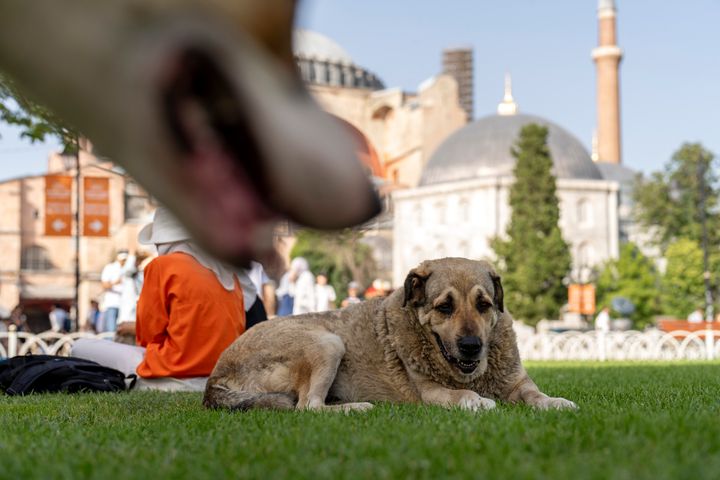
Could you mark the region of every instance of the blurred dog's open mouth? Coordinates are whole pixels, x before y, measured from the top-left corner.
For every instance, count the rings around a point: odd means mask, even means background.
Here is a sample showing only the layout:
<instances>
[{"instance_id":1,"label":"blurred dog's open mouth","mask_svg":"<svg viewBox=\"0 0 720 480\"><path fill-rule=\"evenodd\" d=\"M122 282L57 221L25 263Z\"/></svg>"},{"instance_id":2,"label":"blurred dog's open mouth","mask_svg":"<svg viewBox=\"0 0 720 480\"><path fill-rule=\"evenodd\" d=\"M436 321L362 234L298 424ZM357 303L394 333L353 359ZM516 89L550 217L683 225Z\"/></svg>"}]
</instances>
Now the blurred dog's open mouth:
<instances>
[{"instance_id":1,"label":"blurred dog's open mouth","mask_svg":"<svg viewBox=\"0 0 720 480\"><path fill-rule=\"evenodd\" d=\"M462 373L466 374L470 374L474 372L479 364L480 360L476 360L472 361L462 360L455 357L450 354L445 347L444 344L439 335L433 332L435 338L441 352L446 361L452 365L458 368Z\"/></svg>"},{"instance_id":2,"label":"blurred dog's open mouth","mask_svg":"<svg viewBox=\"0 0 720 480\"><path fill-rule=\"evenodd\" d=\"M227 213L232 214L236 203L243 203L243 212L255 212L255 216L262 218L270 216L273 209L262 200L271 198L268 180L263 167L263 155L254 137L247 115L235 90L212 56L199 49L188 48L179 53L165 74L161 88L164 115L170 131L181 153L179 168L187 169L188 178L216 206L229 209Z\"/></svg>"}]
</instances>

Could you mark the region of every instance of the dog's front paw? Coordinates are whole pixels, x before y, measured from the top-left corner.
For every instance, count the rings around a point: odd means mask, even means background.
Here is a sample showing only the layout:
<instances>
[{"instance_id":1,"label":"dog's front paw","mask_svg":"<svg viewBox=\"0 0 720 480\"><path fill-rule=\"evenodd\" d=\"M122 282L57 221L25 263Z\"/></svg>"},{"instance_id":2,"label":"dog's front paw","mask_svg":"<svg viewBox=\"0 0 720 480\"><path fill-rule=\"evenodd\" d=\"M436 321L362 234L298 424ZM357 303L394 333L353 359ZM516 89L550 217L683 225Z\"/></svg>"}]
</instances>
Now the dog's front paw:
<instances>
[{"instance_id":1,"label":"dog's front paw","mask_svg":"<svg viewBox=\"0 0 720 480\"><path fill-rule=\"evenodd\" d=\"M458 391L459 395L456 405L465 410L477 411L482 410L487 410L495 408L496 404L494 400L487 398L481 396L475 392L468 390Z\"/></svg>"},{"instance_id":2,"label":"dog's front paw","mask_svg":"<svg viewBox=\"0 0 720 480\"><path fill-rule=\"evenodd\" d=\"M534 405L532 405L536 408L544 410L555 409L577 409L578 407L575 403L569 400L559 397L545 397Z\"/></svg>"}]
</instances>

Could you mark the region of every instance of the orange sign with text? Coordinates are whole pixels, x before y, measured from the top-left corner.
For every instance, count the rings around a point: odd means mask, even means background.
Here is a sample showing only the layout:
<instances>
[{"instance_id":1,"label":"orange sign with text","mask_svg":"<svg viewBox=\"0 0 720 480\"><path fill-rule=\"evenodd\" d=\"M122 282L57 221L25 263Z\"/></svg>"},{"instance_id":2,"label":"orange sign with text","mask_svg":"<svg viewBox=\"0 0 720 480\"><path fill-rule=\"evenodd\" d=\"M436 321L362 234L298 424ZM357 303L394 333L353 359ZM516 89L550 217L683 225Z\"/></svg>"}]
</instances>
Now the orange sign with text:
<instances>
[{"instance_id":1,"label":"orange sign with text","mask_svg":"<svg viewBox=\"0 0 720 480\"><path fill-rule=\"evenodd\" d=\"M594 314L596 309L595 300L595 287L591 284L570 284L568 291L568 301L570 312L588 315Z\"/></svg>"},{"instance_id":2,"label":"orange sign with text","mask_svg":"<svg viewBox=\"0 0 720 480\"><path fill-rule=\"evenodd\" d=\"M47 175L45 178L45 236L70 236L72 233L72 194L73 178L70 176L56 175Z\"/></svg>"},{"instance_id":3,"label":"orange sign with text","mask_svg":"<svg viewBox=\"0 0 720 480\"><path fill-rule=\"evenodd\" d=\"M83 182L83 235L99 237L109 236L110 207L109 198L109 179L105 177L84 177Z\"/></svg>"}]
</instances>

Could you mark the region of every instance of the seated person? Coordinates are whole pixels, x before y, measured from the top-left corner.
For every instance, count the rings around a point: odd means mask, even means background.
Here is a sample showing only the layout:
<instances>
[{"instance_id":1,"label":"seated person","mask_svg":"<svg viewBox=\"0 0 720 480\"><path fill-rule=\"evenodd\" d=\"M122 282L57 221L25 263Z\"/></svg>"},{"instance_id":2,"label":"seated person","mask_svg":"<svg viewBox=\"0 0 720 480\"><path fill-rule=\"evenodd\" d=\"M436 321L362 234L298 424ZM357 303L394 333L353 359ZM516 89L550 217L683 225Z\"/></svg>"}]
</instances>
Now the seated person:
<instances>
[{"instance_id":1,"label":"seated person","mask_svg":"<svg viewBox=\"0 0 720 480\"><path fill-rule=\"evenodd\" d=\"M188 235L164 207L158 207L153 222L143 228L139 234L139 242L146 245L155 244L160 255L148 264L144 272L144 282L137 306L136 335L138 347L94 339L81 339L75 342L72 353L75 357L86 358L119 370L126 374L136 373L139 377L137 389L184 390L203 390L205 383L220 355L245 329L245 316L242 291L233 269L207 255L191 242Z\"/></svg>"}]
</instances>

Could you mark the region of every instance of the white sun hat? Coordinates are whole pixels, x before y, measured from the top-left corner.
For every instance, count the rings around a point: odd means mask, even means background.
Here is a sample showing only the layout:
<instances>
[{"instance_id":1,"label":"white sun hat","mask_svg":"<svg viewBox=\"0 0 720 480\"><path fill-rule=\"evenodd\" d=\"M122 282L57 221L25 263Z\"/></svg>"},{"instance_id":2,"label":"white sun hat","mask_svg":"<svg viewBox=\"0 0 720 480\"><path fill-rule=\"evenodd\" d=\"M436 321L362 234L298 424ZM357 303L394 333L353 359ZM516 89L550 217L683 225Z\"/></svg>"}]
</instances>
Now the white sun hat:
<instances>
[{"instance_id":1,"label":"white sun hat","mask_svg":"<svg viewBox=\"0 0 720 480\"><path fill-rule=\"evenodd\" d=\"M142 228L138 235L138 240L141 245L154 245L186 241L191 238L190 234L184 229L166 207L162 206L158 206L154 215L153 221Z\"/></svg>"}]
</instances>

